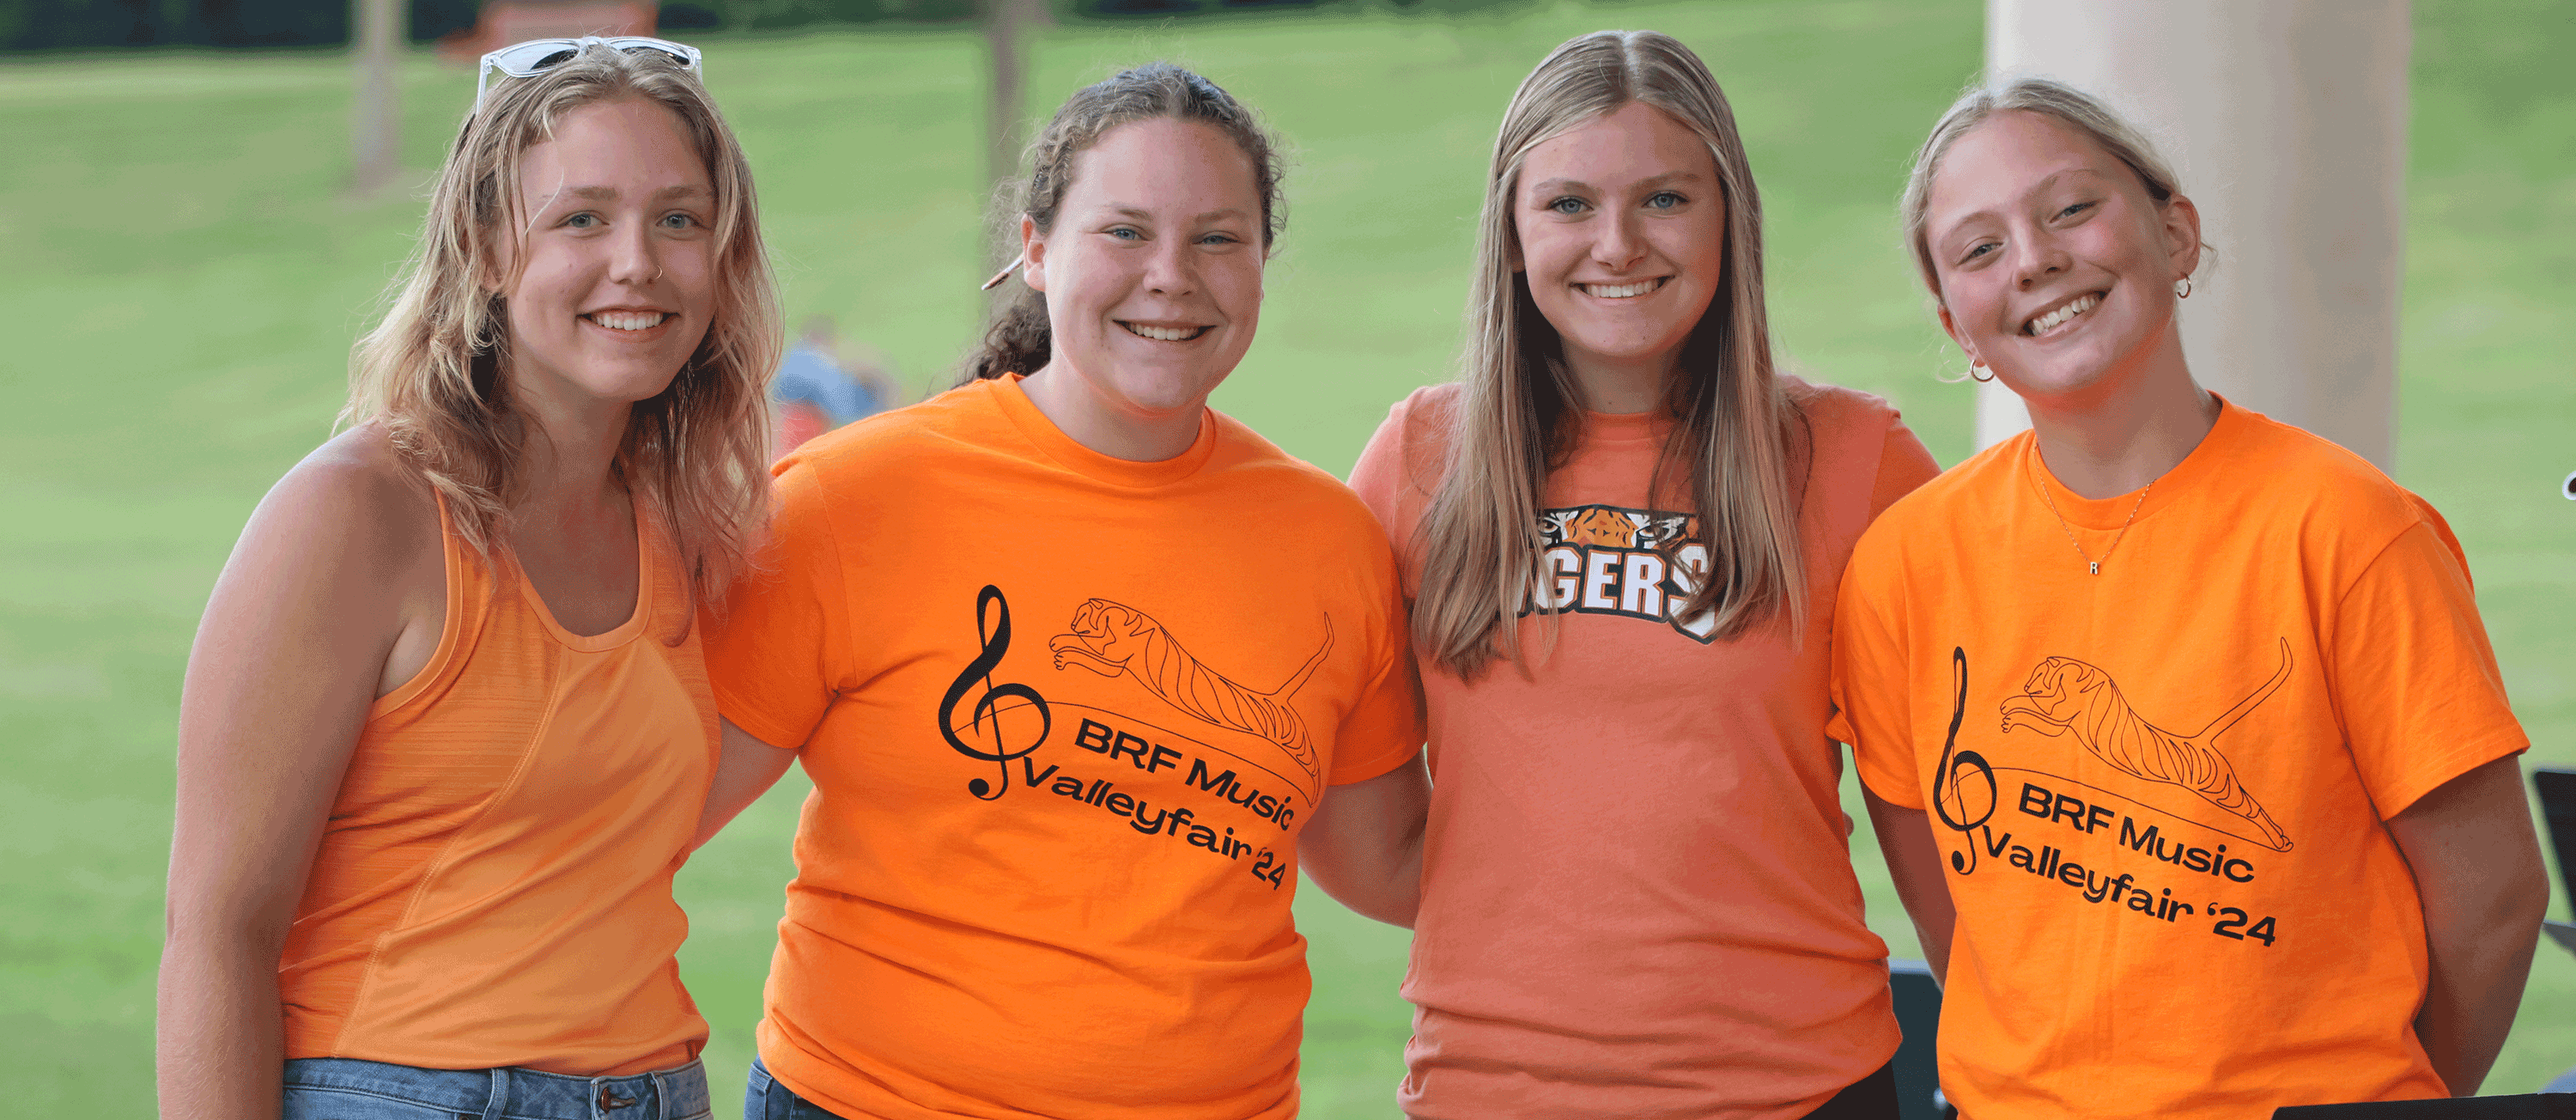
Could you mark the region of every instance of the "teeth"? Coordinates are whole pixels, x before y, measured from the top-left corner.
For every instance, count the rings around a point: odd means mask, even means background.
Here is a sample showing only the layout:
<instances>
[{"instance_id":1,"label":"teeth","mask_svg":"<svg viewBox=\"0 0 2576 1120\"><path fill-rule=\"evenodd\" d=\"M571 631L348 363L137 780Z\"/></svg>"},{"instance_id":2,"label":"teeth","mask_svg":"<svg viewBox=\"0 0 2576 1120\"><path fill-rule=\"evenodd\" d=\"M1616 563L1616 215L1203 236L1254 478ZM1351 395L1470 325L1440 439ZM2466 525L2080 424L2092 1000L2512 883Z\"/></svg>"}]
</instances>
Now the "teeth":
<instances>
[{"instance_id":1,"label":"teeth","mask_svg":"<svg viewBox=\"0 0 2576 1120\"><path fill-rule=\"evenodd\" d=\"M1183 341L1195 338L1210 328L1205 327L1189 328L1161 328L1139 324L1122 322L1121 325L1132 333L1151 339L1163 341Z\"/></svg>"},{"instance_id":2,"label":"teeth","mask_svg":"<svg viewBox=\"0 0 2576 1120\"><path fill-rule=\"evenodd\" d=\"M2026 328L2028 334L2035 336L2044 333L2067 320L2090 310L2100 303L2099 294L2088 294L2046 315L2033 319Z\"/></svg>"},{"instance_id":3,"label":"teeth","mask_svg":"<svg viewBox=\"0 0 2576 1120\"><path fill-rule=\"evenodd\" d=\"M601 312L589 316L596 323L609 329L632 331L648 329L661 323L668 315L654 312Z\"/></svg>"},{"instance_id":4,"label":"teeth","mask_svg":"<svg viewBox=\"0 0 2576 1120\"><path fill-rule=\"evenodd\" d=\"M1646 281L1627 285L1577 285L1589 294L1601 298L1628 298L1645 294L1653 290L1659 285L1659 281Z\"/></svg>"}]
</instances>

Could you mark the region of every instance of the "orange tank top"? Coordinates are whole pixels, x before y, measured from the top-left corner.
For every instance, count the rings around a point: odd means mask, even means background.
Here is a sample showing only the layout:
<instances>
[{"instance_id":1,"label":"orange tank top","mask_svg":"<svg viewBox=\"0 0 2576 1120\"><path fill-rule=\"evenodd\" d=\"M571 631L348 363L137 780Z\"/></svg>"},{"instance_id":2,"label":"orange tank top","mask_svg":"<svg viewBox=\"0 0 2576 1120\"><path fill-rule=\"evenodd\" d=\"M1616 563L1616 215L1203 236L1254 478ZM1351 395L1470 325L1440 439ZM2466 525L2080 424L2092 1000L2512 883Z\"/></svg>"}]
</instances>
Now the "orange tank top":
<instances>
[{"instance_id":1,"label":"orange tank top","mask_svg":"<svg viewBox=\"0 0 2576 1120\"><path fill-rule=\"evenodd\" d=\"M719 732L687 586L666 534L638 501L639 595L634 615L614 630L585 638L562 628L506 550L488 560L458 536L442 500L447 612L440 643L422 672L373 704L336 799L280 964L287 1058L348 1057L447 1070L515 1066L578 1076L624 1075L686 1063L702 1048L708 1030L680 981L674 955L687 929L672 893L712 777Z\"/></svg>"}]
</instances>

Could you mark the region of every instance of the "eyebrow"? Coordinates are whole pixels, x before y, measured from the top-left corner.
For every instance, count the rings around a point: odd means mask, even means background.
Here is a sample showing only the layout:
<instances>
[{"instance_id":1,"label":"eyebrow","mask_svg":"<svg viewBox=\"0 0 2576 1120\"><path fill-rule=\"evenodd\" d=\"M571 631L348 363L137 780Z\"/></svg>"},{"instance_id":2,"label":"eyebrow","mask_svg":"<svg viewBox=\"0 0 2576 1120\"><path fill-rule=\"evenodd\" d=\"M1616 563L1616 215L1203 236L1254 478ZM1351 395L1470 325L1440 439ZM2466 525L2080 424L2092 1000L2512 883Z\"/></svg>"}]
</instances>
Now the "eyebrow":
<instances>
[{"instance_id":1,"label":"eyebrow","mask_svg":"<svg viewBox=\"0 0 2576 1120\"><path fill-rule=\"evenodd\" d=\"M1249 218L1249 212L1241 208L1229 207L1203 212L1187 219L1193 222L1202 222L1233 218ZM1157 216L1149 210L1131 204L1112 202L1105 208L1113 213L1138 220L1151 221Z\"/></svg>"},{"instance_id":2,"label":"eyebrow","mask_svg":"<svg viewBox=\"0 0 2576 1120\"><path fill-rule=\"evenodd\" d=\"M550 196L550 200L569 198L593 201L612 201L621 197L621 193L614 187L604 186L585 186L561 189ZM685 184L664 188L652 196L656 200L682 198L712 198L712 192L709 188L692 184Z\"/></svg>"},{"instance_id":3,"label":"eyebrow","mask_svg":"<svg viewBox=\"0 0 2576 1120\"><path fill-rule=\"evenodd\" d=\"M1599 189L1583 181L1567 178L1555 178L1535 184L1530 190L1535 193L1553 193L1559 191L1595 191ZM1665 185L1673 183L1704 181L1706 177L1695 171L1683 170L1669 172L1639 181L1636 186L1641 188Z\"/></svg>"},{"instance_id":4,"label":"eyebrow","mask_svg":"<svg viewBox=\"0 0 2576 1120\"><path fill-rule=\"evenodd\" d=\"M2089 167L2075 167L2058 171L2042 179L2019 197L2016 202L2024 201L2041 194L2058 184L2060 180L2075 176L2106 177L2099 171ZM1991 218L1996 213L1992 208L1975 211L1958 217L1948 223L1941 236L1941 240L1946 240L1956 234L1960 227L1980 219Z\"/></svg>"}]
</instances>

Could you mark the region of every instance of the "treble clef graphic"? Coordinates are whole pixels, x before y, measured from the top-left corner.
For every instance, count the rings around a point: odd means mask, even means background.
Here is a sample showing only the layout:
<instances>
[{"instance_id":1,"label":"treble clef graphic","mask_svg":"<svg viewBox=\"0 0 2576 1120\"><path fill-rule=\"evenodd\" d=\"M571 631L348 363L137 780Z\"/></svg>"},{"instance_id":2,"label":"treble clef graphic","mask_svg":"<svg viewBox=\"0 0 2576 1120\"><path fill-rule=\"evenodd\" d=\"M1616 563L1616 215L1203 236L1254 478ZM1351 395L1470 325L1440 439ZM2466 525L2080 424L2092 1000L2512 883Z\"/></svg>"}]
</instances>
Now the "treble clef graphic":
<instances>
[{"instance_id":1,"label":"treble clef graphic","mask_svg":"<svg viewBox=\"0 0 2576 1120\"><path fill-rule=\"evenodd\" d=\"M1045 742L1051 729L1051 718L1046 701L1033 687L1020 683L993 684L991 674L1006 654L1011 634L1007 601L997 586L987 585L980 590L975 607L980 653L954 680L944 696L938 712L941 733L952 748L972 758L997 763L1001 777L998 786L978 777L968 783L969 792L981 800L998 799L1010 786L1010 763L1034 752ZM1004 742L1002 725L995 709L997 698L1019 698L1035 709L1041 724L1037 736L1024 747L1013 749ZM987 751L961 738L952 716L956 706L980 680L984 690L970 709L970 728L982 734L989 719L992 750ZM987 623L987 608L995 608L996 617Z\"/></svg>"},{"instance_id":2,"label":"treble clef graphic","mask_svg":"<svg viewBox=\"0 0 2576 1120\"><path fill-rule=\"evenodd\" d=\"M1997 806L1997 785L1991 765L1976 751L1956 751L1956 738L1964 718L1967 691L1966 660L1963 647L1953 647L1954 707L1943 752L1934 772L1932 798L1935 810L1944 825L1965 835L1990 820ZM1970 817L1969 798L1960 787L1959 770L1974 770L1974 776L1984 781L1986 792L1983 810ZM1951 852L1950 862L1954 871L1963 875L1974 872L1978 843L1971 838L1966 852Z\"/></svg>"}]
</instances>

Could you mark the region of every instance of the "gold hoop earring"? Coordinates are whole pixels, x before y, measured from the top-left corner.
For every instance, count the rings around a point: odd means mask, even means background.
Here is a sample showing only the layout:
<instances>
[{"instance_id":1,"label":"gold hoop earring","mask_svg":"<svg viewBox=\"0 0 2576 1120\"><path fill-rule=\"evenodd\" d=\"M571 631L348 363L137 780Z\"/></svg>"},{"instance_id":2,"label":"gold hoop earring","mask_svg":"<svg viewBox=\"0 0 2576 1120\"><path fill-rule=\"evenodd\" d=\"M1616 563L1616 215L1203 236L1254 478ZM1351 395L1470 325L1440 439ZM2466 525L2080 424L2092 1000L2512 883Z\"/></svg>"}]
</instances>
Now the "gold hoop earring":
<instances>
[{"instance_id":1,"label":"gold hoop earring","mask_svg":"<svg viewBox=\"0 0 2576 1120\"><path fill-rule=\"evenodd\" d=\"M2176 299L2187 299L2192 294L2193 286L2190 278L2186 276L2176 281L2174 288Z\"/></svg>"},{"instance_id":2,"label":"gold hoop earring","mask_svg":"<svg viewBox=\"0 0 2576 1120\"><path fill-rule=\"evenodd\" d=\"M1995 376L1993 372L1981 362L1973 362L1969 368L1968 375L1972 380L1981 383L1993 382ZM1985 371L1984 376L1979 376L1980 370Z\"/></svg>"}]
</instances>

